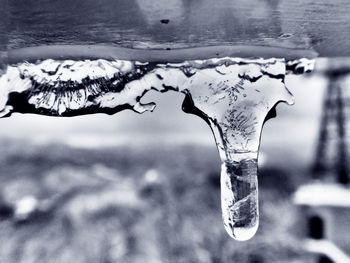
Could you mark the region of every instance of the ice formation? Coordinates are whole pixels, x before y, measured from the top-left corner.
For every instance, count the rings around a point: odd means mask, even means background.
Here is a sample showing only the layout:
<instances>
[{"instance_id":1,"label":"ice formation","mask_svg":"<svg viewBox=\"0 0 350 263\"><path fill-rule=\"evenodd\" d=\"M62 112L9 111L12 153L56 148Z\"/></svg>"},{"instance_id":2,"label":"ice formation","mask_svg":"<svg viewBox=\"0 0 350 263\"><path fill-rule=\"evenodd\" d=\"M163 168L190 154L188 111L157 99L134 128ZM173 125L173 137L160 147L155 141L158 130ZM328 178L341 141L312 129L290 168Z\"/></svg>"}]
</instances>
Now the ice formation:
<instances>
[{"instance_id":1,"label":"ice formation","mask_svg":"<svg viewBox=\"0 0 350 263\"><path fill-rule=\"evenodd\" d=\"M25 62L7 66L5 72L0 78L0 117L9 116L12 112L33 113L55 116L70 116L102 112L112 114L125 109L131 109L139 113L154 110L155 103L141 104L140 99L151 89L163 92L170 90L181 92L185 94L183 110L188 113L196 114L205 120L210 126L214 135L222 163L221 172L221 193L223 221L226 229L230 236L238 240L247 240L255 234L259 223L258 200L257 164L261 131L265 121L273 115L275 105L279 102L293 103L293 97L284 85L284 79L287 72L300 73L312 69L313 61L305 59L287 62L283 59L245 59L226 57L201 60L193 60L180 63L162 63L119 60L59 60L47 59L33 63Z\"/></svg>"}]
</instances>

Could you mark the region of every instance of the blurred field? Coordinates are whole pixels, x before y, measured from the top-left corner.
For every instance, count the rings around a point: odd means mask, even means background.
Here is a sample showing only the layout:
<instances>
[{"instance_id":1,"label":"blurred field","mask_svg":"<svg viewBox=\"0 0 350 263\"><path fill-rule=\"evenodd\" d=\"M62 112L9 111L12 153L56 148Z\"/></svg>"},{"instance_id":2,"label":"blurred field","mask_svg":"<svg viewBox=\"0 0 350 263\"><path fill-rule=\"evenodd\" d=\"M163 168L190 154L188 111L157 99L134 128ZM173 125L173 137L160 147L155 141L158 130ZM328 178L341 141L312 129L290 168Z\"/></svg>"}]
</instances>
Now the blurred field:
<instances>
[{"instance_id":1,"label":"blurred field","mask_svg":"<svg viewBox=\"0 0 350 263\"><path fill-rule=\"evenodd\" d=\"M89 262L185 262L221 263L232 262L249 263L274 262L301 262L303 256L299 246L296 228L295 207L291 204L290 195L300 180L296 170L284 170L279 167L263 167L260 173L260 189L261 223L257 234L250 242L234 242L225 232L221 221L219 175L220 164L217 152L210 147L187 145L172 146L160 145L156 146L103 148L99 150L70 148L61 144L51 144L37 145L18 140L1 140L0 145L1 149L0 162L1 197L0 212L0 263Z\"/></svg>"},{"instance_id":2,"label":"blurred field","mask_svg":"<svg viewBox=\"0 0 350 263\"><path fill-rule=\"evenodd\" d=\"M259 181L261 223L257 234L252 240L243 243L232 240L225 232L221 218L219 177L220 161L209 127L197 116L185 114L181 111L182 96L175 94L150 94L144 101L155 101L159 107L151 114L139 115L127 110L113 116L95 115L76 118L52 118L30 115L17 115L1 120L0 139L0 263L97 263L129 262L202 263L223 263L306 262L301 247L295 206L291 202L291 195L296 187L302 183L308 181L307 170L312 162L317 135L322 96L326 81L318 77L302 78L289 75L285 81L297 98L294 107L279 105L277 118L266 123L262 136Z\"/></svg>"}]
</instances>

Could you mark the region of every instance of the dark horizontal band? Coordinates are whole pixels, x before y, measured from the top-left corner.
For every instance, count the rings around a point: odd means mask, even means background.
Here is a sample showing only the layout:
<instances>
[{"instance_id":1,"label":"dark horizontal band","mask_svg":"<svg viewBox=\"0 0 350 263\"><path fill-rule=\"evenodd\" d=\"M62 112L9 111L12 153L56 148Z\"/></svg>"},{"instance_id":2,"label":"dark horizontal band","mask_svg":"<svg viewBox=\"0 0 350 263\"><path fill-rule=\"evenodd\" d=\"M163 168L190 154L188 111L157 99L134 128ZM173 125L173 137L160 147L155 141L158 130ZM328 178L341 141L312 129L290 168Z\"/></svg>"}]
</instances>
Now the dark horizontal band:
<instances>
[{"instance_id":1,"label":"dark horizontal band","mask_svg":"<svg viewBox=\"0 0 350 263\"><path fill-rule=\"evenodd\" d=\"M135 61L146 62L164 62L177 63L189 60L230 57L253 58L284 58L288 60L303 58L315 58L318 54L311 50L306 50L261 46L214 46L167 50L163 49L159 50L151 49L131 49L119 47L98 45L54 45L50 46L41 46L16 49L8 51L7 56L7 60L9 64L13 64L25 61L33 62L37 60L52 59L60 60L61 59L104 59L111 60L115 59Z\"/></svg>"}]
</instances>

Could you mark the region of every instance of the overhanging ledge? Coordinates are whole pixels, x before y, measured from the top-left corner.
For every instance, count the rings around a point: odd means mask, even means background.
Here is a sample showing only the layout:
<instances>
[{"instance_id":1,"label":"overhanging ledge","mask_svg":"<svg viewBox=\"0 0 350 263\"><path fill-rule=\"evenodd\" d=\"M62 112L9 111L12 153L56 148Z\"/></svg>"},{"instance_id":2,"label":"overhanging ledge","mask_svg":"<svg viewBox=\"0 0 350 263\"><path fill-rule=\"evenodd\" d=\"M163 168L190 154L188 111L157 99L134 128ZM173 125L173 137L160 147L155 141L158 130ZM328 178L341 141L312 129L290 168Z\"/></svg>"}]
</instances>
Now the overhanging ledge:
<instances>
[{"instance_id":1,"label":"overhanging ledge","mask_svg":"<svg viewBox=\"0 0 350 263\"><path fill-rule=\"evenodd\" d=\"M292 60L302 58L314 58L318 56L317 52L310 50L296 49L275 47L263 46L239 46L214 46L166 50L168 49L131 49L120 47L101 45L53 45L49 46L41 46L24 48L11 50L7 52L7 61L10 65L25 61L32 62L39 60L50 59L62 60L69 59L102 59L113 60L115 59L145 62L174 63L182 62L188 60L206 59L228 57L253 58L284 58L287 60Z\"/></svg>"}]
</instances>

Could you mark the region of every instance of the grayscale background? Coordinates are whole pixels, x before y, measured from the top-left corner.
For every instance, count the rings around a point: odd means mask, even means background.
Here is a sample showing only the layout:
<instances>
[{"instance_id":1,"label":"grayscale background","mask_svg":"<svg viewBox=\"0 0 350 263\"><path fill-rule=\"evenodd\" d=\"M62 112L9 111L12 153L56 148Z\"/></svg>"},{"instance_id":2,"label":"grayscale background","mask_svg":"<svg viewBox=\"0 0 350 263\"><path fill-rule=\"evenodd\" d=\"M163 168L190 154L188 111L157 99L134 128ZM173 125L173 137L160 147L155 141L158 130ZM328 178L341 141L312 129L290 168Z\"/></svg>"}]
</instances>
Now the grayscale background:
<instances>
[{"instance_id":1,"label":"grayscale background","mask_svg":"<svg viewBox=\"0 0 350 263\"><path fill-rule=\"evenodd\" d=\"M146 102L154 101L158 105L154 112L140 115L128 110L109 116L102 114L68 118L15 114L0 121L0 263L97 262L105 263L124 262L224 263L315 262L337 262L321 253L312 253L305 243L310 231L303 220L311 213L318 214L319 207L309 209L295 203L295 193L302 185L316 184L311 169L315 161L318 142L324 95L331 79L323 73L317 72L300 76L287 75L285 84L295 97L295 105L278 104L276 117L265 124L262 135L259 159L259 194L261 220L258 232L250 241L236 242L225 233L221 218L219 177L220 173L220 162L214 139L207 124L196 116L186 114L180 110L184 95L173 92L162 94L150 91L142 100ZM323 56L346 56L350 33L349 4L345 1L294 1L270 0L258 1L171 0L80 1L52 0L22 1L0 0L0 54L2 67L6 69L6 51L23 47L57 44L101 44L134 48L177 48L226 44L231 45L243 44L276 46L317 50ZM319 226L326 235L315 239L332 242L343 251L350 251L350 218L347 213L348 207L331 208L321 205L321 219L326 222ZM343 221L335 226L331 218L343 217ZM328 173L326 181L334 182L335 173ZM350 77L346 77L342 84L350 88ZM340 37L338 46L332 43ZM334 28L344 30L340 35ZM342 121L346 127L347 117ZM342 186L347 192L349 186Z\"/></svg>"}]
</instances>

